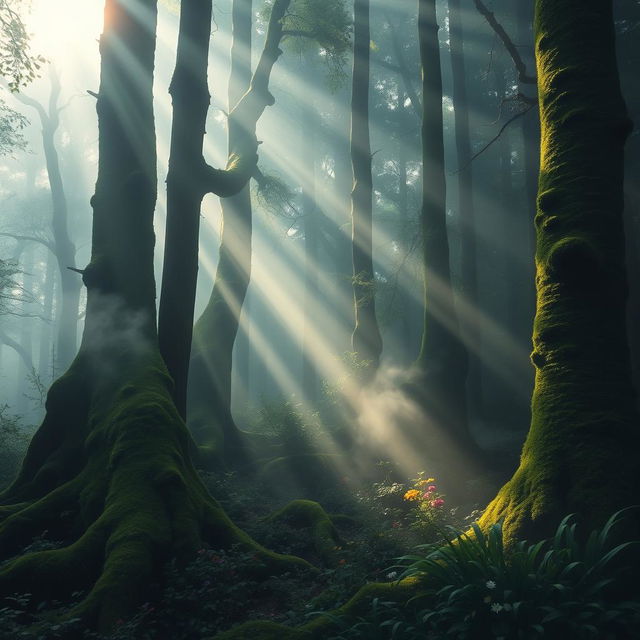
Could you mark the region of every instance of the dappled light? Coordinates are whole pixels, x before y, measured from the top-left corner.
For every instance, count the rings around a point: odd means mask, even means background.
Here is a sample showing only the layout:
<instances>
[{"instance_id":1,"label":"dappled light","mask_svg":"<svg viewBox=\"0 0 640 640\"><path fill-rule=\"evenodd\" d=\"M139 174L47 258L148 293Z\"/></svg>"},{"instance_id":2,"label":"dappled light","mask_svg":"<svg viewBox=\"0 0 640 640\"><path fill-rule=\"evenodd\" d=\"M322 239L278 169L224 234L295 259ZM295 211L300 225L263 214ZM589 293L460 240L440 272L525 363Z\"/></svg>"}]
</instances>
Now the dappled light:
<instances>
[{"instance_id":1,"label":"dappled light","mask_svg":"<svg viewBox=\"0 0 640 640\"><path fill-rule=\"evenodd\" d=\"M640 4L587 0L579 21L568 4L544 0L414 0L0 0L0 638L294 640L589 637L626 638L640 622L640 593L629 569L638 535L637 374L640 370L639 207L637 122Z\"/></svg>"}]
</instances>

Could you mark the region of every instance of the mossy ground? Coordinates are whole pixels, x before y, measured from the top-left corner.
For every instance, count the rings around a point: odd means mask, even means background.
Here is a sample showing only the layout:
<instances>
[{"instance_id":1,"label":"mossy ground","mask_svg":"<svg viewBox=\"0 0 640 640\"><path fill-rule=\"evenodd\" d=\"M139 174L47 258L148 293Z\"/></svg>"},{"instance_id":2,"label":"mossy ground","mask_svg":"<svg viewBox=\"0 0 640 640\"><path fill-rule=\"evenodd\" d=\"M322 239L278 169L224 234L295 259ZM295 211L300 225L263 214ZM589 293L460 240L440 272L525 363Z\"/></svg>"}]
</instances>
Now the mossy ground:
<instances>
[{"instance_id":1,"label":"mossy ground","mask_svg":"<svg viewBox=\"0 0 640 640\"><path fill-rule=\"evenodd\" d=\"M346 614L367 608L380 589L385 597L405 598L405 588L395 586L391 567L396 559L427 538L411 528L411 505L402 500L402 485L384 477L389 472L382 466L380 483L360 485L344 478L341 485L328 484L319 498L323 504L307 499L304 486L289 487L290 495L297 493L305 498L290 501L264 483L255 483L255 476L236 471L217 475L209 472L191 473L174 460L174 466L167 464L162 478L164 499L172 500L171 483L166 484L172 473L188 477L194 488L191 500L203 490L228 529L227 535L180 537L180 528L189 534L190 506L183 504L184 521L175 518L176 530L169 533L162 521L164 509L145 510L137 506L142 522L132 516L129 526L138 532L152 528L145 518L153 519L157 556L140 555L139 539L125 528L112 542L123 546L122 565L112 564L111 571L121 572L97 592L90 579L83 583L69 570L68 590L34 592L26 579L17 591L29 593L16 599L8 592L0 607L7 640L23 632L26 638L96 638L94 616L84 614L111 589L139 605L126 610L116 605L111 632L103 636L117 639L156 638L252 637L324 638L332 626L329 619L308 614L339 610ZM105 537L94 539L88 532L60 526L45 531L43 523L28 548L18 548L30 537L17 536L15 554L0 570L0 576L24 562L46 573L46 563L61 557L73 561L83 545L103 548ZM97 535L112 522L124 521L129 513L124 505L107 511L112 521L95 505ZM166 557L161 569L151 572L139 562L150 562ZM78 561L82 571L101 576L99 563L93 567ZM137 475L137 484L142 485L147 472ZM72 522L76 516L64 515L65 522ZM138 492L131 487L132 501ZM145 410L147 425L151 415ZM127 570L130 562L134 573Z\"/></svg>"}]
</instances>

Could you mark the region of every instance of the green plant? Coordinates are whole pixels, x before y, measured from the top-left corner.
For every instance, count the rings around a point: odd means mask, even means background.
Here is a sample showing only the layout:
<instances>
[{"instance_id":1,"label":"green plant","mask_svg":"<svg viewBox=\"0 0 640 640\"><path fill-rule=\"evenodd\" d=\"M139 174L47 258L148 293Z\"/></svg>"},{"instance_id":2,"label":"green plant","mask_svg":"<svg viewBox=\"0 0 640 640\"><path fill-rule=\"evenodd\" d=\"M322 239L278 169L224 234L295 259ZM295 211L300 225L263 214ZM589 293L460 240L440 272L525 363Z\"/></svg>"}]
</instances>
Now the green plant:
<instances>
[{"instance_id":1,"label":"green plant","mask_svg":"<svg viewBox=\"0 0 640 640\"><path fill-rule=\"evenodd\" d=\"M614 513L601 530L592 531L584 543L577 534L573 515L567 516L560 524L553 539L531 544L521 540L510 553L504 549L501 523L495 523L485 534L476 523L468 533L450 529L451 539L444 547L426 546L426 555L406 556L402 560L408 565L400 577L421 576L429 588L427 605L420 617L434 638L561 638L626 638L640 622L640 604L637 593L621 597L628 566L620 562L621 556L630 552L637 541L615 544L612 529L621 521L624 511Z\"/></svg>"},{"instance_id":2,"label":"green plant","mask_svg":"<svg viewBox=\"0 0 640 640\"><path fill-rule=\"evenodd\" d=\"M9 413L9 408L7 404L0 406L0 489L7 485L13 479L17 472L28 445L29 439L29 435L25 430L18 416Z\"/></svg>"},{"instance_id":3,"label":"green plant","mask_svg":"<svg viewBox=\"0 0 640 640\"><path fill-rule=\"evenodd\" d=\"M330 640L380 640L497 639L501 640L584 639L592 638L617 640L635 637L640 624L640 591L632 574L638 541L617 543L614 529L623 519L624 510L614 514L602 528L583 538L578 535L573 516L567 516L560 524L553 538L533 544L521 541L511 550L504 549L501 523L494 524L485 534L475 523L467 533L447 526L448 543L421 545L419 554L405 556L399 559L404 570L398 579L419 578L424 585L424 591L404 605L374 600L368 613L362 617L328 615L338 629Z\"/></svg>"}]
</instances>

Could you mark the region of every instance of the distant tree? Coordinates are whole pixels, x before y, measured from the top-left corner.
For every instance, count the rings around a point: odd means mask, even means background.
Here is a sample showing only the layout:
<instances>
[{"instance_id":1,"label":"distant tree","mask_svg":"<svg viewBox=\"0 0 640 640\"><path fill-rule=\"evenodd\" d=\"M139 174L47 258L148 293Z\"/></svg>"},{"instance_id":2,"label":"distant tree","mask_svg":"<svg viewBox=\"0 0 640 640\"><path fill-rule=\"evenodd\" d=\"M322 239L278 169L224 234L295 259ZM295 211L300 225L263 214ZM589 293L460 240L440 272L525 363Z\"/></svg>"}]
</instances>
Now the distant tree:
<instances>
[{"instance_id":1,"label":"distant tree","mask_svg":"<svg viewBox=\"0 0 640 640\"><path fill-rule=\"evenodd\" d=\"M541 161L536 220L537 241L536 264L537 310L533 335L535 382L532 403L532 422L517 471L484 512L480 523L486 526L503 518L507 538L548 535L566 513L579 513L587 525L599 524L615 509L637 503L639 484L637 461L639 419L632 390L625 324L626 281L622 217L623 201L623 147L631 126L620 90L615 50L611 0L536 0L535 33L541 127Z\"/></svg>"},{"instance_id":2,"label":"distant tree","mask_svg":"<svg viewBox=\"0 0 640 640\"><path fill-rule=\"evenodd\" d=\"M369 362L368 373L373 376L378 367L382 350L382 341L376 316L375 301L375 276L373 266L373 201L372 162L369 127L370 21L370 11L369 0L354 0L354 53L351 106L351 156L353 176L353 187L351 199L352 227L353 283L355 314L355 326L352 338L352 347L360 359Z\"/></svg>"},{"instance_id":3,"label":"distant tree","mask_svg":"<svg viewBox=\"0 0 640 640\"><path fill-rule=\"evenodd\" d=\"M461 338L451 278L449 242L446 215L446 182L445 178L442 97L442 85L436 4L435 0L419 0L419 32L422 73L423 100L422 141L423 175L421 220L423 244L424 278L424 319L422 345L416 362L418 394L426 414L442 440L451 440L460 455L474 449L468 430L466 403L467 352Z\"/></svg>"},{"instance_id":4,"label":"distant tree","mask_svg":"<svg viewBox=\"0 0 640 640\"><path fill-rule=\"evenodd\" d=\"M56 368L64 371L71 362L77 351L77 335L78 315L82 283L77 271L75 261L76 248L69 232L69 219L67 198L55 139L59 128L61 108L60 103L61 86L58 74L54 67L49 66L51 89L47 107L21 91L15 93L14 97L20 102L36 111L42 127L42 140L51 197L52 211L51 225L52 242L46 242L46 246L52 251L56 258L60 279L60 309L57 315Z\"/></svg>"}]
</instances>

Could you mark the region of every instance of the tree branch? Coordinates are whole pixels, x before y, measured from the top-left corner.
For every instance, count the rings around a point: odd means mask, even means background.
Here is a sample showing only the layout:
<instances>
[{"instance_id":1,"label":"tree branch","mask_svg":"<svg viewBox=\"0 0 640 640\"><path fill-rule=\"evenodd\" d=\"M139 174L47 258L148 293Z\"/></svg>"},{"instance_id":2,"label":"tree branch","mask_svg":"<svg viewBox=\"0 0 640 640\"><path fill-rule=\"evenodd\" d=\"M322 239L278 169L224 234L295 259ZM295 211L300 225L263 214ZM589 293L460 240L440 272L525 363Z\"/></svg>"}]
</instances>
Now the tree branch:
<instances>
[{"instance_id":1,"label":"tree branch","mask_svg":"<svg viewBox=\"0 0 640 640\"><path fill-rule=\"evenodd\" d=\"M526 67L515 45L493 13L487 7L481 0L473 0L477 9L483 16L499 38L512 59L517 70L519 83L527 84L537 84L537 78L528 74Z\"/></svg>"},{"instance_id":2,"label":"tree branch","mask_svg":"<svg viewBox=\"0 0 640 640\"><path fill-rule=\"evenodd\" d=\"M40 244L44 246L48 249L55 254L55 249L53 243L49 240L35 236L24 235L7 232L0 232L0 237L6 237L11 238L19 242L35 242Z\"/></svg>"},{"instance_id":3,"label":"tree branch","mask_svg":"<svg viewBox=\"0 0 640 640\"><path fill-rule=\"evenodd\" d=\"M513 116L504 124L496 135L476 153L463 165L451 174L456 175L470 166L471 163L497 141L509 125L519 118L523 116L530 111L533 107L537 105L537 100L535 102Z\"/></svg>"}]
</instances>

